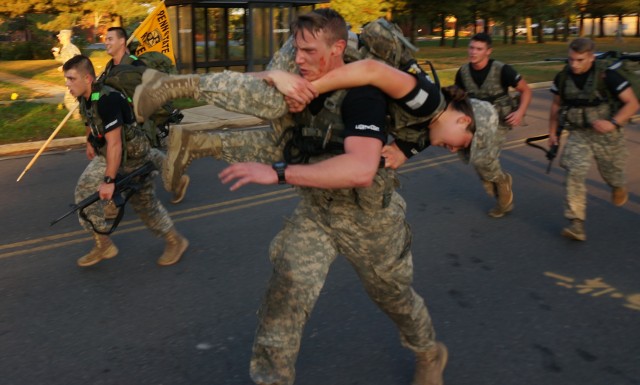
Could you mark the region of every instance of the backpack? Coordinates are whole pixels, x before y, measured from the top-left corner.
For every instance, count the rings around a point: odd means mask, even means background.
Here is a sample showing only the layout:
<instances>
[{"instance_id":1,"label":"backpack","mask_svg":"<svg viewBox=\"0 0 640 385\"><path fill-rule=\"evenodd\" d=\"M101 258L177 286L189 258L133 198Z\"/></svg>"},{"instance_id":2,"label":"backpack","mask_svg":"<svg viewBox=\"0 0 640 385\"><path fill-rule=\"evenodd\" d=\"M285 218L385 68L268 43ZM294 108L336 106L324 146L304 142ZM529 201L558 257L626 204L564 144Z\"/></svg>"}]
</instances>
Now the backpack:
<instances>
[{"instance_id":1,"label":"backpack","mask_svg":"<svg viewBox=\"0 0 640 385\"><path fill-rule=\"evenodd\" d=\"M630 83L636 97L636 98L640 99L640 53L636 53L632 54L622 54L618 55L613 63L608 68L618 72L626 78Z\"/></svg>"},{"instance_id":2,"label":"backpack","mask_svg":"<svg viewBox=\"0 0 640 385\"><path fill-rule=\"evenodd\" d=\"M172 74L177 74L177 70L175 65L169 57L160 52L154 51L147 51L136 57L140 60L148 67L165 73Z\"/></svg>"},{"instance_id":3,"label":"backpack","mask_svg":"<svg viewBox=\"0 0 640 385\"><path fill-rule=\"evenodd\" d=\"M152 68L165 73L177 73L175 66L167 56L159 52L146 52L137 57L131 54L132 59L142 61L146 66L135 66L131 64L121 64L111 67L106 76L101 76L98 81L115 89L124 94L131 104L136 86L140 84L143 72L148 68ZM163 147L163 139L167 137L169 132L169 125L179 123L184 115L169 102L156 112L146 121L142 125L144 130L152 145L158 148Z\"/></svg>"},{"instance_id":4,"label":"backpack","mask_svg":"<svg viewBox=\"0 0 640 385\"><path fill-rule=\"evenodd\" d=\"M418 48L411 44L407 38L403 35L402 31L397 24L390 22L383 18L380 18L368 23L363 27L359 37L361 44L359 49L361 58L373 57L383 61L392 66L407 71L415 61L413 53L418 51Z\"/></svg>"},{"instance_id":5,"label":"backpack","mask_svg":"<svg viewBox=\"0 0 640 385\"><path fill-rule=\"evenodd\" d=\"M423 77L440 87L438 76L431 62L425 61L429 66L433 81L429 75L416 61L414 54L418 49L404 36L402 31L397 24L390 22L384 18L379 18L366 24L359 35L359 46L358 51L354 53L349 47L345 50L345 61L349 61L370 58L382 61L393 67L418 77ZM395 138L408 142L424 145L428 140L428 132L425 128L432 117L445 107L444 98L442 98L441 107L430 116L426 117L417 117L410 114L395 103L389 103L389 111L391 118L391 133Z\"/></svg>"}]
</instances>

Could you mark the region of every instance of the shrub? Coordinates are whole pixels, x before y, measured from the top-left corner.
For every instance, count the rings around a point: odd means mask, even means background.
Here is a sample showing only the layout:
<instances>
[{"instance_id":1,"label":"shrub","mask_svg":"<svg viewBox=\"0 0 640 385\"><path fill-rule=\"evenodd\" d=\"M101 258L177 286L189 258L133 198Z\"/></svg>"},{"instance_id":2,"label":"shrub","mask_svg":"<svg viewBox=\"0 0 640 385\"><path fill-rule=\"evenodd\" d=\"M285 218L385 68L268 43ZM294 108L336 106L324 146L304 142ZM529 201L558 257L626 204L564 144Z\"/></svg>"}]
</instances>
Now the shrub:
<instances>
[{"instance_id":1,"label":"shrub","mask_svg":"<svg viewBox=\"0 0 640 385\"><path fill-rule=\"evenodd\" d=\"M44 41L16 42L4 42L0 41L0 60L31 60L36 59L40 60L45 59L52 59L51 49L52 45L48 42Z\"/></svg>"}]
</instances>

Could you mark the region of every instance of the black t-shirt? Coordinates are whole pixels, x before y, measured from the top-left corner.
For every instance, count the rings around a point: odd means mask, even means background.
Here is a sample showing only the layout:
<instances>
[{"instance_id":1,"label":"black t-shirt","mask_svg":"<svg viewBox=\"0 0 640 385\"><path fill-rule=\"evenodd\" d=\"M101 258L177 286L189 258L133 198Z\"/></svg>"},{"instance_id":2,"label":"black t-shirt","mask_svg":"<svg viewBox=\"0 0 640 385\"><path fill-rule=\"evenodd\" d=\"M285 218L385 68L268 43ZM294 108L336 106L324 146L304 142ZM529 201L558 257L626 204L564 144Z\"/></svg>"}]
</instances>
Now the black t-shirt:
<instances>
[{"instance_id":1,"label":"black t-shirt","mask_svg":"<svg viewBox=\"0 0 640 385\"><path fill-rule=\"evenodd\" d=\"M516 72L514 68L508 64L504 64L501 71L501 85L505 90L509 87L516 87L518 83L522 78L520 74ZM470 65L470 72L472 78L478 87L481 87L488 75L494 60L490 59L487 65L483 69L477 70ZM459 70L456 75L455 84L463 89L465 88L462 79L461 71Z\"/></svg>"},{"instance_id":2,"label":"black t-shirt","mask_svg":"<svg viewBox=\"0 0 640 385\"><path fill-rule=\"evenodd\" d=\"M440 104L441 98L441 93L439 87L429 80L424 74L421 74L416 77L417 81L416 85L413 90L403 97L393 101L410 114L417 117L426 117L432 114L437 109Z\"/></svg>"},{"instance_id":3,"label":"black t-shirt","mask_svg":"<svg viewBox=\"0 0 640 385\"><path fill-rule=\"evenodd\" d=\"M612 95L617 97L619 94L631 86L631 85L627 79L615 70L606 69L605 71L604 84ZM579 89L583 90L586 83L589 77L595 70L595 66L593 65L587 72L577 75L570 71L569 71L567 76L571 78ZM558 95L560 94L559 89L562 71L555 76L552 86L550 90L553 94Z\"/></svg>"},{"instance_id":4,"label":"black t-shirt","mask_svg":"<svg viewBox=\"0 0 640 385\"><path fill-rule=\"evenodd\" d=\"M377 138L384 144L387 142L386 121L387 106L385 96L379 89L371 86L363 86L348 90L341 106L341 112L344 125L344 137L355 136ZM325 93L312 101L308 107L311 113L317 115L323 107L325 100L333 93Z\"/></svg>"},{"instance_id":5,"label":"black t-shirt","mask_svg":"<svg viewBox=\"0 0 640 385\"><path fill-rule=\"evenodd\" d=\"M118 92L111 92L111 93L101 96L97 102L97 110L104 126L104 134L118 127L121 127L125 124L132 124L135 120L129 104L124 95ZM87 101L87 108L90 109L92 101Z\"/></svg>"}]
</instances>

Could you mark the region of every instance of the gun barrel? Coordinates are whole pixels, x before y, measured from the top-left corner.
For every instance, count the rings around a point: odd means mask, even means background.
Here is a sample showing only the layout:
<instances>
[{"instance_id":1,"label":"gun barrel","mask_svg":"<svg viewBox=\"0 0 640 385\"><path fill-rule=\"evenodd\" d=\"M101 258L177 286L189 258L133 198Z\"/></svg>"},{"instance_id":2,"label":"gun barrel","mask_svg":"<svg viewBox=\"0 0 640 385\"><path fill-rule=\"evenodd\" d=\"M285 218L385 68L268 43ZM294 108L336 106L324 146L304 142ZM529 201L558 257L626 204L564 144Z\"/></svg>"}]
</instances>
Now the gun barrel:
<instances>
[{"instance_id":1,"label":"gun barrel","mask_svg":"<svg viewBox=\"0 0 640 385\"><path fill-rule=\"evenodd\" d=\"M77 210L77 207L73 207L75 208L64 214L58 218L50 222L50 226L52 226L54 225L65 218L70 215Z\"/></svg>"}]
</instances>

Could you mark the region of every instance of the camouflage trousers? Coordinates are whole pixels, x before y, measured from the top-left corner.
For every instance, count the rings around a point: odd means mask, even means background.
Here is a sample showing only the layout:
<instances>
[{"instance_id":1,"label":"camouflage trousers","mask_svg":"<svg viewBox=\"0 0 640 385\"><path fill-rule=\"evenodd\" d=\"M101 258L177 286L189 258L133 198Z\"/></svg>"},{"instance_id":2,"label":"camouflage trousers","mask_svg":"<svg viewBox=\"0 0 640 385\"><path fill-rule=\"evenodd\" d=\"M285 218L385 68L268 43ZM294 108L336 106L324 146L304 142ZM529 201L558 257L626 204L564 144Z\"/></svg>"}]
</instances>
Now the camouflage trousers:
<instances>
[{"instance_id":1,"label":"camouflage trousers","mask_svg":"<svg viewBox=\"0 0 640 385\"><path fill-rule=\"evenodd\" d=\"M293 385L295 374L295 362L299 351L303 329L319 296L331 264L339 254L344 255L356 271L369 297L389 316L399 329L401 342L406 347L415 351L424 351L433 346L435 335L429 314L422 298L412 289L413 267L410 248L411 232L405 220L405 201L393 191L388 207L382 208L382 195L377 201L377 209L354 199L354 195L338 194L326 190L303 189L302 200L279 234L271 242L269 254L274 269L258 315L259 322L254 343L250 368L252 380L261 384Z\"/></svg>"},{"instance_id":2,"label":"camouflage trousers","mask_svg":"<svg viewBox=\"0 0 640 385\"><path fill-rule=\"evenodd\" d=\"M590 129L577 129L571 130L561 158L561 166L567 170L565 186L566 192L564 206L564 216L568 219L586 219L586 202L587 198L586 177L592 162L592 158L595 159L600 175L610 187L621 187L625 185L625 175L624 170L629 152L625 146L624 129L618 129L606 134L599 133Z\"/></svg>"},{"instance_id":3,"label":"camouflage trousers","mask_svg":"<svg viewBox=\"0 0 640 385\"><path fill-rule=\"evenodd\" d=\"M173 227L173 223L167 211L155 194L155 188L152 176L147 176L141 182L141 189L131 197L128 202L146 226L157 236L164 236ZM98 154L90 162L81 175L77 183L75 191L75 202L77 203L96 192L104 177L106 169L106 160L104 156ZM104 211L106 201L101 200L86 208L84 212L87 217L99 231L107 231L112 224L105 220ZM165 155L155 149L151 149L146 157L135 160L131 158L118 172L128 173L143 165L147 160L151 160L158 167ZM80 225L88 231L93 232L91 224L79 216Z\"/></svg>"},{"instance_id":4,"label":"camouflage trousers","mask_svg":"<svg viewBox=\"0 0 640 385\"><path fill-rule=\"evenodd\" d=\"M208 73L200 76L200 99L230 111L253 115L265 119L273 119L283 116L288 110L283 95L274 87L268 85L265 81L243 73L228 71L220 73Z\"/></svg>"},{"instance_id":5,"label":"camouflage trousers","mask_svg":"<svg viewBox=\"0 0 640 385\"><path fill-rule=\"evenodd\" d=\"M499 156L501 152L502 147L506 141L507 135L510 129L509 126L499 125L497 129L491 138L487 138L479 145L472 147L470 162L473 166L481 179L490 182L496 182L501 179L505 175L501 167Z\"/></svg>"}]
</instances>

